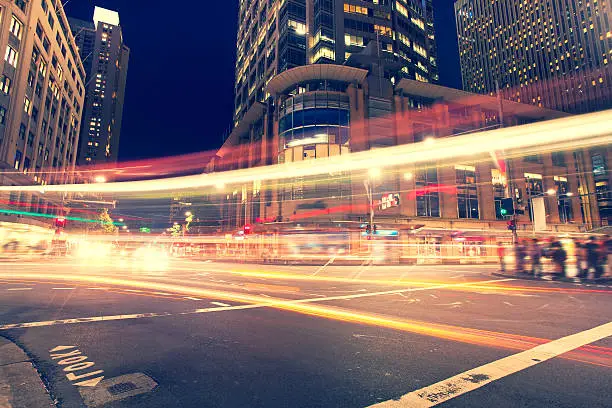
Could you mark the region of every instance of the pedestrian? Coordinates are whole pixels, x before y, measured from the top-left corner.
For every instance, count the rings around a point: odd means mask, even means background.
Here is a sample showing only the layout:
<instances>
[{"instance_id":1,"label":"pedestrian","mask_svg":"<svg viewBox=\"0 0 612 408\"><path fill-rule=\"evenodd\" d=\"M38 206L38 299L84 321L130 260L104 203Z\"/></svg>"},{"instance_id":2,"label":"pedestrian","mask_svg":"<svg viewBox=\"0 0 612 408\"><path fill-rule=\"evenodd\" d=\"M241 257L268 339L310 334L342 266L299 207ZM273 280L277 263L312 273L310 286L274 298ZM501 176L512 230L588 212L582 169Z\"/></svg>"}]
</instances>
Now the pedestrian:
<instances>
[{"instance_id":1,"label":"pedestrian","mask_svg":"<svg viewBox=\"0 0 612 408\"><path fill-rule=\"evenodd\" d=\"M559 274L561 277L565 277L566 273L566 264L567 254L562 245L559 241L554 241L551 246L553 248L552 253L552 260L555 266L555 272Z\"/></svg>"},{"instance_id":2,"label":"pedestrian","mask_svg":"<svg viewBox=\"0 0 612 408\"><path fill-rule=\"evenodd\" d=\"M588 273L587 254L585 243L575 239L576 266L577 272L578 272L577 276L579 279L583 279L587 277Z\"/></svg>"},{"instance_id":3,"label":"pedestrian","mask_svg":"<svg viewBox=\"0 0 612 408\"><path fill-rule=\"evenodd\" d=\"M529 250L529 254L531 259L531 273L536 277L542 274L542 266L541 262L542 252L542 248L540 247L538 239L534 238L531 243Z\"/></svg>"},{"instance_id":4,"label":"pedestrian","mask_svg":"<svg viewBox=\"0 0 612 408\"><path fill-rule=\"evenodd\" d=\"M591 236L585 245L586 250L587 264L587 270L584 277L588 279L589 274L592 269L594 272L594 277L596 278L601 275L601 253L600 246L595 236Z\"/></svg>"},{"instance_id":5,"label":"pedestrian","mask_svg":"<svg viewBox=\"0 0 612 408\"><path fill-rule=\"evenodd\" d=\"M500 272L504 273L505 271L505 249L504 245L500 242L497 242L497 255L499 259L500 267Z\"/></svg>"},{"instance_id":6,"label":"pedestrian","mask_svg":"<svg viewBox=\"0 0 612 408\"><path fill-rule=\"evenodd\" d=\"M612 238L608 235L606 235L606 239L604 241L604 248L606 259L607 266L606 271L607 276L612 276Z\"/></svg>"},{"instance_id":7,"label":"pedestrian","mask_svg":"<svg viewBox=\"0 0 612 408\"><path fill-rule=\"evenodd\" d=\"M525 271L525 266L526 250L523 241L518 241L515 247L516 267L516 273L524 273Z\"/></svg>"}]
</instances>

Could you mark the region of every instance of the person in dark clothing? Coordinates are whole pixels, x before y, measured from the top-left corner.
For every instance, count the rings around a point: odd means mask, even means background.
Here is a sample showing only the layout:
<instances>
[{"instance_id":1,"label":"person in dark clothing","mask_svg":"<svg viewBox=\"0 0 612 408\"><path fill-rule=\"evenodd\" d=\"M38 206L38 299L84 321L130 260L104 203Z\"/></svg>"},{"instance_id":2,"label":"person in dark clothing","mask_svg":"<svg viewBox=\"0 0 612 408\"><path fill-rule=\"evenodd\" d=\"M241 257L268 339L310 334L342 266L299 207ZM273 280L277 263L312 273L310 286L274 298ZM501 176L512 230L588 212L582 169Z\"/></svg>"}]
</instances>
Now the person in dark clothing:
<instances>
[{"instance_id":1,"label":"person in dark clothing","mask_svg":"<svg viewBox=\"0 0 612 408\"><path fill-rule=\"evenodd\" d=\"M515 247L516 267L516 273L524 273L525 271L525 265L526 251L525 246L523 242L519 241L516 245Z\"/></svg>"},{"instance_id":2,"label":"person in dark clothing","mask_svg":"<svg viewBox=\"0 0 612 408\"><path fill-rule=\"evenodd\" d=\"M497 245L497 254L499 259L500 265L500 270L502 273L505 272L505 249L504 245L500 242L498 242Z\"/></svg>"},{"instance_id":3,"label":"person in dark clothing","mask_svg":"<svg viewBox=\"0 0 612 408\"><path fill-rule=\"evenodd\" d=\"M531 260L531 271L534 276L538 276L542 274L542 266L541 262L542 252L542 248L540 247L538 239L534 238L530 246L529 252Z\"/></svg>"},{"instance_id":4,"label":"person in dark clothing","mask_svg":"<svg viewBox=\"0 0 612 408\"><path fill-rule=\"evenodd\" d=\"M585 243L575 239L576 266L578 272L577 277L580 279L586 278L588 276L587 253Z\"/></svg>"},{"instance_id":5,"label":"person in dark clothing","mask_svg":"<svg viewBox=\"0 0 612 408\"><path fill-rule=\"evenodd\" d=\"M605 274L611 277L612 273L612 237L606 234L605 239L603 245L603 250L604 254L603 254L605 258L604 261L606 264L606 270Z\"/></svg>"},{"instance_id":6,"label":"person in dark clothing","mask_svg":"<svg viewBox=\"0 0 612 408\"><path fill-rule=\"evenodd\" d=\"M567 254L562 245L559 241L556 241L551 244L552 254L552 260L555 266L555 272L559 274L563 277L566 275L566 264Z\"/></svg>"},{"instance_id":7,"label":"person in dark clothing","mask_svg":"<svg viewBox=\"0 0 612 408\"><path fill-rule=\"evenodd\" d=\"M595 236L591 236L585 245L586 250L587 264L587 270L585 278L588 278L588 274L592 269L594 272L594 277L597 278L602 275L602 270L603 270L600 259L601 255L600 246Z\"/></svg>"}]
</instances>

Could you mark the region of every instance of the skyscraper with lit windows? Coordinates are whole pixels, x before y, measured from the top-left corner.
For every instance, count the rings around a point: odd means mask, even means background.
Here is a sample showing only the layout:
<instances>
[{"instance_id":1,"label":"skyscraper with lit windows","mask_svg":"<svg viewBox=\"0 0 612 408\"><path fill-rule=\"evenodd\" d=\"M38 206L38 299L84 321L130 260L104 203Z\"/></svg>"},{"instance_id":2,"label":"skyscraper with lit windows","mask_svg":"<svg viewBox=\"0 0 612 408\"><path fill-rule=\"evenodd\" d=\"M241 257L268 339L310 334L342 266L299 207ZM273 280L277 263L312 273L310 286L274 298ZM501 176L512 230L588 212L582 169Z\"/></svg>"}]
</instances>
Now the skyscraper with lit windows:
<instances>
[{"instance_id":1,"label":"skyscraper with lit windows","mask_svg":"<svg viewBox=\"0 0 612 408\"><path fill-rule=\"evenodd\" d=\"M254 102L264 102L267 98L265 87L271 78L291 68L310 64L325 63L344 64L351 54L361 52L370 42L378 40L380 52L398 62L404 77L425 82L437 82L438 74L433 19L432 0L240 0L236 71L234 123L238 123Z\"/></svg>"},{"instance_id":2,"label":"skyscraper with lit windows","mask_svg":"<svg viewBox=\"0 0 612 408\"><path fill-rule=\"evenodd\" d=\"M494 93L498 82L505 98L524 103L532 104L573 113L583 113L612 107L612 6L609 1L553 0L457 0L455 7L463 84L463 90L480 93Z\"/></svg>"},{"instance_id":3,"label":"skyscraper with lit windows","mask_svg":"<svg viewBox=\"0 0 612 408\"><path fill-rule=\"evenodd\" d=\"M43 185L69 181L68 175L73 171L77 156L77 148L84 98L85 73L61 3L43 0L34 2L22 1L0 1L0 46L4 54L0 76L0 185L39 183ZM9 197L10 202L27 202L37 209L38 201L36 194L29 197L23 194L18 198L16 192Z\"/></svg>"},{"instance_id":4,"label":"skyscraper with lit windows","mask_svg":"<svg viewBox=\"0 0 612 408\"><path fill-rule=\"evenodd\" d=\"M464 90L479 93L494 93L498 84L505 99L573 113L584 113L612 108L612 4L607 0L457 0L455 7L463 86ZM602 218L612 219L612 174L609 170L612 164L612 149L595 149L585 152L574 152L581 164L579 171L593 175L597 200Z\"/></svg>"},{"instance_id":5,"label":"skyscraper with lit windows","mask_svg":"<svg viewBox=\"0 0 612 408\"><path fill-rule=\"evenodd\" d=\"M117 162L123 113L123 108L130 50L124 43L118 12L96 7L92 22L73 19L69 20L87 74L85 107L81 132L78 160L78 165L90 165Z\"/></svg>"}]
</instances>

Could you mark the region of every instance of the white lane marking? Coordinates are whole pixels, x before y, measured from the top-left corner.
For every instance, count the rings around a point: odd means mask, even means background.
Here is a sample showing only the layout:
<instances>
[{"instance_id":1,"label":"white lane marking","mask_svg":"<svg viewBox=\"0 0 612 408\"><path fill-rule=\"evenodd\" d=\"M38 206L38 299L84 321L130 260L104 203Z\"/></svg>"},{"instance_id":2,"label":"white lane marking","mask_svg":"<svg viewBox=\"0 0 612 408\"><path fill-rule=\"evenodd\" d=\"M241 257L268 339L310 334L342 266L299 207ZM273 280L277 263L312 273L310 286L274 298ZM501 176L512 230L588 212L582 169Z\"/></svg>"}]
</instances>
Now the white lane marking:
<instances>
[{"instance_id":1,"label":"white lane marking","mask_svg":"<svg viewBox=\"0 0 612 408\"><path fill-rule=\"evenodd\" d=\"M102 316L45 321L20 323L0 325L0 331L5 330L21 328L37 327L95 322L121 320L171 316L196 314L223 311L252 309L270 307L275 307L275 302L270 303L259 303L236 306L220 307L195 310L177 313L164 312L158 313L149 313L118 315ZM335 300L341 300L401 293L420 291L441 289L447 287L458 287L508 281L514 281L515 279L509 278L495 280L479 281L470 283L452 284L446 284L428 287L401 289L381 292L363 293L350 295L319 298L311 298L292 300L283 300L282 304L292 304L311 303ZM408 299L408 301L419 301L419 299ZM261 295L268 298L271 296ZM161 294L164 292L153 292Z\"/></svg>"},{"instance_id":2,"label":"white lane marking","mask_svg":"<svg viewBox=\"0 0 612 408\"><path fill-rule=\"evenodd\" d=\"M329 265L334 262L336 258L335 257L331 257L329 261L314 272L311 276L315 276L320 272L323 270Z\"/></svg>"},{"instance_id":3,"label":"white lane marking","mask_svg":"<svg viewBox=\"0 0 612 408\"><path fill-rule=\"evenodd\" d=\"M107 290L107 288L99 287L91 287L87 288L87 290Z\"/></svg>"},{"instance_id":4,"label":"white lane marking","mask_svg":"<svg viewBox=\"0 0 612 408\"><path fill-rule=\"evenodd\" d=\"M184 297L184 299L196 301L202 300L201 299L194 297Z\"/></svg>"},{"instance_id":5,"label":"white lane marking","mask_svg":"<svg viewBox=\"0 0 612 408\"><path fill-rule=\"evenodd\" d=\"M32 290L34 289L30 287L28 288L13 288L5 289L8 291L23 291Z\"/></svg>"},{"instance_id":6,"label":"white lane marking","mask_svg":"<svg viewBox=\"0 0 612 408\"><path fill-rule=\"evenodd\" d=\"M375 404L369 407L384 408L418 408L431 407L472 391L490 383L586 345L612 336L612 321L600 326L537 346L533 348L467 371L427 387L414 391L403 396L398 400L390 400Z\"/></svg>"},{"instance_id":7,"label":"white lane marking","mask_svg":"<svg viewBox=\"0 0 612 408\"><path fill-rule=\"evenodd\" d=\"M505 301L503 303L508 306L512 307L516 306L511 303L506 301Z\"/></svg>"},{"instance_id":8,"label":"white lane marking","mask_svg":"<svg viewBox=\"0 0 612 408\"><path fill-rule=\"evenodd\" d=\"M159 292L153 292L153 294L165 296L172 296L172 294L171 293Z\"/></svg>"},{"instance_id":9,"label":"white lane marking","mask_svg":"<svg viewBox=\"0 0 612 408\"><path fill-rule=\"evenodd\" d=\"M123 289L124 292L140 293L144 292L140 290L129 289Z\"/></svg>"},{"instance_id":10,"label":"white lane marking","mask_svg":"<svg viewBox=\"0 0 612 408\"><path fill-rule=\"evenodd\" d=\"M56 287L52 288L52 290L74 290L77 288L71 287Z\"/></svg>"},{"instance_id":11,"label":"white lane marking","mask_svg":"<svg viewBox=\"0 0 612 408\"><path fill-rule=\"evenodd\" d=\"M259 296L268 297L266 298L270 298L272 297L266 294L259 294Z\"/></svg>"},{"instance_id":12,"label":"white lane marking","mask_svg":"<svg viewBox=\"0 0 612 408\"><path fill-rule=\"evenodd\" d=\"M233 306L225 303L213 301L211 302L210 303L217 306L225 307L229 307Z\"/></svg>"}]
</instances>

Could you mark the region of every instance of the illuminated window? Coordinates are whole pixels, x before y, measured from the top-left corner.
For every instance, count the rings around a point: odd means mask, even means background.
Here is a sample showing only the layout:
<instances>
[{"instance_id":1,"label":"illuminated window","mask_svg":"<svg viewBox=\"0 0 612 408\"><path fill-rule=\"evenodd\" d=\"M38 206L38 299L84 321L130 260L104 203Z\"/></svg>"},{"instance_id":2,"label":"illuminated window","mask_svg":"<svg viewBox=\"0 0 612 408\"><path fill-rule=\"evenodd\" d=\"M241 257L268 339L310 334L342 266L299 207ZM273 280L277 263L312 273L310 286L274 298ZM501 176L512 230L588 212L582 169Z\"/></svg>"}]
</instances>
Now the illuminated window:
<instances>
[{"instance_id":1,"label":"illuminated window","mask_svg":"<svg viewBox=\"0 0 612 408\"><path fill-rule=\"evenodd\" d=\"M391 37L392 36L392 32L391 28L383 25L379 25L375 24L374 27L374 31L379 34Z\"/></svg>"},{"instance_id":2,"label":"illuminated window","mask_svg":"<svg viewBox=\"0 0 612 408\"><path fill-rule=\"evenodd\" d=\"M398 1L396 1L396 10L401 14L406 17L408 17L408 11L406 7Z\"/></svg>"},{"instance_id":3,"label":"illuminated window","mask_svg":"<svg viewBox=\"0 0 612 408\"><path fill-rule=\"evenodd\" d=\"M422 20L412 17L411 20L411 22L421 29L423 30L425 29L424 22Z\"/></svg>"},{"instance_id":4,"label":"illuminated window","mask_svg":"<svg viewBox=\"0 0 612 408\"><path fill-rule=\"evenodd\" d=\"M368 9L367 7L344 3L344 12L349 13L357 14L368 15Z\"/></svg>"},{"instance_id":5,"label":"illuminated window","mask_svg":"<svg viewBox=\"0 0 612 408\"><path fill-rule=\"evenodd\" d=\"M292 20L288 20L288 26L294 29L295 33L302 36L306 34L306 25L303 23Z\"/></svg>"},{"instance_id":6,"label":"illuminated window","mask_svg":"<svg viewBox=\"0 0 612 408\"><path fill-rule=\"evenodd\" d=\"M363 37L349 34L345 32L345 45L348 46L362 46L364 45L364 41Z\"/></svg>"},{"instance_id":7,"label":"illuminated window","mask_svg":"<svg viewBox=\"0 0 612 408\"><path fill-rule=\"evenodd\" d=\"M335 53L332 49L325 47L320 47L317 51L312 58L312 61L315 62L322 58L326 58L331 60L335 60Z\"/></svg>"},{"instance_id":8,"label":"illuminated window","mask_svg":"<svg viewBox=\"0 0 612 408\"><path fill-rule=\"evenodd\" d=\"M413 43L413 50L418 54L426 58L427 58L428 55L426 49L421 46L415 43Z\"/></svg>"},{"instance_id":9,"label":"illuminated window","mask_svg":"<svg viewBox=\"0 0 612 408\"><path fill-rule=\"evenodd\" d=\"M0 91L7 95L10 93L11 85L11 80L10 78L6 76L2 76L0 79Z\"/></svg>"},{"instance_id":10,"label":"illuminated window","mask_svg":"<svg viewBox=\"0 0 612 408\"><path fill-rule=\"evenodd\" d=\"M28 115L30 112L30 108L31 104L30 99L26 96L24 99L24 110Z\"/></svg>"},{"instance_id":11,"label":"illuminated window","mask_svg":"<svg viewBox=\"0 0 612 408\"><path fill-rule=\"evenodd\" d=\"M12 16L11 24L9 30L13 35L19 39L21 39L22 32L23 28L23 24L14 16Z\"/></svg>"},{"instance_id":12,"label":"illuminated window","mask_svg":"<svg viewBox=\"0 0 612 408\"><path fill-rule=\"evenodd\" d=\"M19 54L16 50L9 45L8 45L6 50L5 57L5 61L6 61L15 68L17 67L17 63Z\"/></svg>"}]
</instances>

